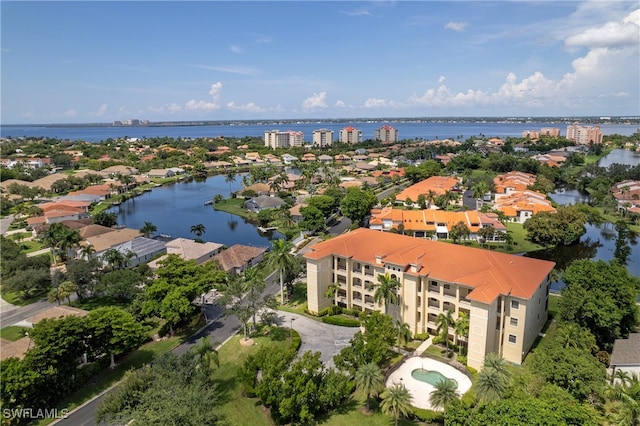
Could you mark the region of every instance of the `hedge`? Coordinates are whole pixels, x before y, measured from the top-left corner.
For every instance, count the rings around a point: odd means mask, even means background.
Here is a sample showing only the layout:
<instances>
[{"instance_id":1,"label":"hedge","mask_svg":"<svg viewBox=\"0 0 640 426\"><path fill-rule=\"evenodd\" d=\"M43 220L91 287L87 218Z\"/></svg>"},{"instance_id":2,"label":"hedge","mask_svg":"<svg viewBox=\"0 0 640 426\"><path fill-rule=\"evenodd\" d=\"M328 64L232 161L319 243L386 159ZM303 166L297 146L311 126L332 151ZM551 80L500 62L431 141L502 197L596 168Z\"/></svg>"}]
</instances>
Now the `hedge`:
<instances>
[{"instance_id":1,"label":"hedge","mask_svg":"<svg viewBox=\"0 0 640 426\"><path fill-rule=\"evenodd\" d=\"M350 327L359 327L361 322L357 319L348 318L340 316L322 316L321 319L323 323L341 326Z\"/></svg>"}]
</instances>

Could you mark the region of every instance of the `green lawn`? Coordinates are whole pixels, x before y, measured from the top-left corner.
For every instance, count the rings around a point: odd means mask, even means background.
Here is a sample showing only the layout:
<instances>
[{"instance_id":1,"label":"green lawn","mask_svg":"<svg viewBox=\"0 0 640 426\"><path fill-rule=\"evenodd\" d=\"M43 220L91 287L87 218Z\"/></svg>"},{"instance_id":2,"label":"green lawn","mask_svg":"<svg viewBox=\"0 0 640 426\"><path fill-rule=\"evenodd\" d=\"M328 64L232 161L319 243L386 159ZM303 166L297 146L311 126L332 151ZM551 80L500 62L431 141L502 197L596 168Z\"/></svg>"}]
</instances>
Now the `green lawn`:
<instances>
[{"instance_id":1,"label":"green lawn","mask_svg":"<svg viewBox=\"0 0 640 426\"><path fill-rule=\"evenodd\" d=\"M38 301L47 296L45 295L39 295L35 296L25 299L22 298L22 292L16 291L6 291L3 289L1 293L2 299L8 303L18 306L24 306Z\"/></svg>"},{"instance_id":2,"label":"green lawn","mask_svg":"<svg viewBox=\"0 0 640 426\"><path fill-rule=\"evenodd\" d=\"M536 251L545 248L542 246L531 242L526 239L527 232L524 229L522 224L510 222L506 224L507 229L512 235L513 239L513 243L511 253L516 253Z\"/></svg>"},{"instance_id":3,"label":"green lawn","mask_svg":"<svg viewBox=\"0 0 640 426\"><path fill-rule=\"evenodd\" d=\"M256 214L248 212L243 206L245 200L241 198L229 198L214 204L213 203L213 208L216 210L227 212L244 218L256 220Z\"/></svg>"},{"instance_id":4,"label":"green lawn","mask_svg":"<svg viewBox=\"0 0 640 426\"><path fill-rule=\"evenodd\" d=\"M20 339L25 336L25 331L27 331L27 328L19 326L8 326L0 329L0 338L6 339L12 341L16 341Z\"/></svg>"}]
</instances>

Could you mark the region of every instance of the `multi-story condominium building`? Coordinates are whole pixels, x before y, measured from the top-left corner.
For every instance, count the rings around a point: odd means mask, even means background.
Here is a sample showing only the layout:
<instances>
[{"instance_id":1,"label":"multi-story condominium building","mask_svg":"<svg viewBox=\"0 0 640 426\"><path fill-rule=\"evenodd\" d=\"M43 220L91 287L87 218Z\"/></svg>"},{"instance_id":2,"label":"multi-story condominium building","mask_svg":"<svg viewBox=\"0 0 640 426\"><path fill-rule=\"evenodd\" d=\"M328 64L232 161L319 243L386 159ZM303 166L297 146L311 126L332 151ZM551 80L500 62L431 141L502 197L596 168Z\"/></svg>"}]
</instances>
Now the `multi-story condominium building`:
<instances>
[{"instance_id":1,"label":"multi-story condominium building","mask_svg":"<svg viewBox=\"0 0 640 426\"><path fill-rule=\"evenodd\" d=\"M350 126L342 129L339 134L339 142L347 144L354 144L362 142L362 131Z\"/></svg>"},{"instance_id":2,"label":"multi-story condominium building","mask_svg":"<svg viewBox=\"0 0 640 426\"><path fill-rule=\"evenodd\" d=\"M590 143L601 144L602 142L602 134L599 126L582 126L575 123L567 127L567 139L575 142L582 145L589 145Z\"/></svg>"},{"instance_id":3,"label":"multi-story condominium building","mask_svg":"<svg viewBox=\"0 0 640 426\"><path fill-rule=\"evenodd\" d=\"M541 128L540 131L526 130L522 132L522 138L537 139L543 136L548 136L554 138L558 138L560 135L560 128Z\"/></svg>"},{"instance_id":4,"label":"multi-story condominium building","mask_svg":"<svg viewBox=\"0 0 640 426\"><path fill-rule=\"evenodd\" d=\"M294 131L290 130L282 132L278 130L272 130L270 131L265 131L265 135L264 138L265 142L265 146L270 147L273 149L280 148L298 147L303 146L304 142L304 136L303 132L299 131Z\"/></svg>"},{"instance_id":5,"label":"multi-story condominium building","mask_svg":"<svg viewBox=\"0 0 640 426\"><path fill-rule=\"evenodd\" d=\"M333 304L365 311L380 311L408 324L413 334L426 333L436 334L436 319L441 312L452 311L454 319L463 312L469 315L468 365L481 369L485 354L493 352L500 354L509 362L521 364L547 320L550 274L556 263L547 261L361 228L314 245L306 255L308 308L310 312L316 313ZM379 276L387 274L401 283L397 293L399 303L375 303L374 296ZM329 286L335 283L340 287L333 299L325 296ZM449 328L449 335L453 337L456 331Z\"/></svg>"},{"instance_id":6,"label":"multi-story condominium building","mask_svg":"<svg viewBox=\"0 0 640 426\"><path fill-rule=\"evenodd\" d=\"M396 143L398 140L398 132L396 128L386 125L385 125L375 130L375 137L374 135L375 140L381 141L384 143Z\"/></svg>"},{"instance_id":7,"label":"multi-story condominium building","mask_svg":"<svg viewBox=\"0 0 640 426\"><path fill-rule=\"evenodd\" d=\"M327 129L320 129L318 130L314 130L313 135L313 145L319 147L332 146L334 131Z\"/></svg>"}]
</instances>

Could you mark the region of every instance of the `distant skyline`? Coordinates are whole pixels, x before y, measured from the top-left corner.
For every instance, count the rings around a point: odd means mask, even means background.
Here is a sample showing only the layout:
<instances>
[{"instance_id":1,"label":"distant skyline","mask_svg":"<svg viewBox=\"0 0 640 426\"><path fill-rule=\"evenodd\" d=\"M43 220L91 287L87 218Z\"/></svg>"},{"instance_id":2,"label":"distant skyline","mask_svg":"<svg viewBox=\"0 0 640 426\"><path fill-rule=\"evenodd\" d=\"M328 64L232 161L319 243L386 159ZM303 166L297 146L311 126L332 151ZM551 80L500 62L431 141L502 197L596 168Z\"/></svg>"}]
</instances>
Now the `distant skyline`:
<instances>
[{"instance_id":1,"label":"distant skyline","mask_svg":"<svg viewBox=\"0 0 640 426\"><path fill-rule=\"evenodd\" d=\"M135 119L156 121L315 119L370 117L525 116L640 116L640 7L638 1L543 1L539 2L509 1L399 1L393 2L295 1L98 2L2 1L1 6L1 101L0 120L2 124L89 123Z\"/></svg>"}]
</instances>

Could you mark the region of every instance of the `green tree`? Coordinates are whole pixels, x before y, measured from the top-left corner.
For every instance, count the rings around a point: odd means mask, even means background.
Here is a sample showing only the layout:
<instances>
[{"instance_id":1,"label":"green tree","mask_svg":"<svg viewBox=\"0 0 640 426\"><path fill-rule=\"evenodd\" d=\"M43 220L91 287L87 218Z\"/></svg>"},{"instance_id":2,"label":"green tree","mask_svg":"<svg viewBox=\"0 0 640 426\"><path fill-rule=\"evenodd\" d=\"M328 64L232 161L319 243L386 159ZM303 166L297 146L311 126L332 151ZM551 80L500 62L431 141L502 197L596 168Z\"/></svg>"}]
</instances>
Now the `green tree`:
<instances>
[{"instance_id":1,"label":"green tree","mask_svg":"<svg viewBox=\"0 0 640 426\"><path fill-rule=\"evenodd\" d=\"M201 337L198 342L194 347L193 351L194 350L198 356L200 360L200 365L207 370L211 370L215 367L219 367L220 363L218 351L214 349L214 348L210 341L205 337Z\"/></svg>"},{"instance_id":2,"label":"green tree","mask_svg":"<svg viewBox=\"0 0 640 426\"><path fill-rule=\"evenodd\" d=\"M145 221L143 226L140 228L140 232L144 235L142 236L149 238L157 231L157 227L152 223L147 221Z\"/></svg>"},{"instance_id":3,"label":"green tree","mask_svg":"<svg viewBox=\"0 0 640 426\"><path fill-rule=\"evenodd\" d=\"M384 376L380 368L374 362L361 365L356 372L354 382L357 390L364 393L366 396L365 405L368 412L369 409L369 403L370 399L378 396L384 389Z\"/></svg>"},{"instance_id":4,"label":"green tree","mask_svg":"<svg viewBox=\"0 0 640 426\"><path fill-rule=\"evenodd\" d=\"M455 322L454 328L456 340L456 345L457 343L460 347L459 343L460 337L468 338L469 334L469 315L465 312L460 311L458 315L458 319Z\"/></svg>"},{"instance_id":5,"label":"green tree","mask_svg":"<svg viewBox=\"0 0 640 426\"><path fill-rule=\"evenodd\" d=\"M280 287L281 299L280 303L284 306L284 277L292 270L293 270L296 264L295 256L291 252L292 248L292 244L282 239L272 241L272 248L267 257L267 264L275 268L279 273Z\"/></svg>"},{"instance_id":6,"label":"green tree","mask_svg":"<svg viewBox=\"0 0 640 426\"><path fill-rule=\"evenodd\" d=\"M455 321L453 317L453 312L450 310L446 310L448 311L439 314L436 319L437 331L438 335L443 339L445 343L446 350L447 356L449 353L449 328L454 327L455 325Z\"/></svg>"},{"instance_id":7,"label":"green tree","mask_svg":"<svg viewBox=\"0 0 640 426\"><path fill-rule=\"evenodd\" d=\"M406 387L402 384L396 384L387 388L381 395L382 401L380 407L384 414L391 415L395 421L395 426L397 426L400 417L407 417L411 411L411 397Z\"/></svg>"},{"instance_id":8,"label":"green tree","mask_svg":"<svg viewBox=\"0 0 640 426\"><path fill-rule=\"evenodd\" d=\"M91 331L90 344L92 350L98 354L102 352L110 355L110 368L115 368L115 356L123 353L138 347L146 336L146 334L141 324L137 322L131 314L117 307L102 307L91 311L88 315L88 326Z\"/></svg>"},{"instance_id":9,"label":"green tree","mask_svg":"<svg viewBox=\"0 0 640 426\"><path fill-rule=\"evenodd\" d=\"M399 347L402 344L407 344L412 336L409 324L406 323L399 320L394 320L394 326L397 332L397 339L396 343Z\"/></svg>"},{"instance_id":10,"label":"green tree","mask_svg":"<svg viewBox=\"0 0 640 426\"><path fill-rule=\"evenodd\" d=\"M192 225L190 229L190 232L196 235L196 240L201 240L202 235L206 232L206 227L202 224L195 224L197 225Z\"/></svg>"},{"instance_id":11,"label":"green tree","mask_svg":"<svg viewBox=\"0 0 640 426\"><path fill-rule=\"evenodd\" d=\"M499 372L499 371L493 368L483 368L478 374L474 384L475 388L475 392L480 402L487 403L499 400L502 396L507 388L508 383L504 379L504 378Z\"/></svg>"},{"instance_id":12,"label":"green tree","mask_svg":"<svg viewBox=\"0 0 640 426\"><path fill-rule=\"evenodd\" d=\"M527 233L527 238L536 243L544 245L571 245L576 243L586 232L585 224L590 218L584 209L576 205L577 206L559 206L556 213L548 212L542 212L538 213L526 220L523 226ZM592 216L591 220L596 220Z\"/></svg>"},{"instance_id":13,"label":"green tree","mask_svg":"<svg viewBox=\"0 0 640 426\"><path fill-rule=\"evenodd\" d=\"M614 340L625 337L636 328L637 310L636 300L640 291L640 280L630 275L626 268L614 262L608 263L604 261L576 260L562 273L562 278L566 285L562 292L562 297L559 303L559 315L561 320L568 322L574 322L588 329L595 337L598 347L605 350L611 350Z\"/></svg>"},{"instance_id":14,"label":"green tree","mask_svg":"<svg viewBox=\"0 0 640 426\"><path fill-rule=\"evenodd\" d=\"M462 239L467 239L470 235L470 230L464 222L460 221L451 227L449 231L449 236L453 241L454 243L458 243Z\"/></svg>"},{"instance_id":15,"label":"green tree","mask_svg":"<svg viewBox=\"0 0 640 426\"><path fill-rule=\"evenodd\" d=\"M325 229L325 217L321 211L317 208L313 206L307 206L300 209L302 220L300 224L301 228L308 231L313 232Z\"/></svg>"},{"instance_id":16,"label":"green tree","mask_svg":"<svg viewBox=\"0 0 640 426\"><path fill-rule=\"evenodd\" d=\"M92 216L92 223L111 228L117 224L117 215L114 213L105 212L103 211Z\"/></svg>"},{"instance_id":17,"label":"green tree","mask_svg":"<svg viewBox=\"0 0 640 426\"><path fill-rule=\"evenodd\" d=\"M48 229L43 233L42 238L43 242L51 248L54 264L57 264L58 254L62 256L65 254L64 251L72 247L76 244L80 242L81 238L77 230L72 229L60 222L50 224Z\"/></svg>"},{"instance_id":18,"label":"green tree","mask_svg":"<svg viewBox=\"0 0 640 426\"><path fill-rule=\"evenodd\" d=\"M350 219L357 224L361 223L368 214L369 216L371 209L377 204L377 198L371 191L367 191L356 187L351 187L346 190L346 194L340 203L340 207L342 214Z\"/></svg>"},{"instance_id":19,"label":"green tree","mask_svg":"<svg viewBox=\"0 0 640 426\"><path fill-rule=\"evenodd\" d=\"M388 272L383 275L379 274L378 277L378 284L376 287L373 298L375 302L381 304L386 305L387 303L396 304L398 303L398 297L397 292L401 285L399 281L395 278L392 278Z\"/></svg>"},{"instance_id":20,"label":"green tree","mask_svg":"<svg viewBox=\"0 0 640 426\"><path fill-rule=\"evenodd\" d=\"M459 393L457 389L457 385L455 381L446 378L440 380L435 384L434 388L429 397L429 402L433 408L446 410L451 403L459 397Z\"/></svg>"},{"instance_id":21,"label":"green tree","mask_svg":"<svg viewBox=\"0 0 640 426\"><path fill-rule=\"evenodd\" d=\"M232 183L234 183L236 179L237 174L235 169L230 168L226 170L225 178L225 182L230 184L229 185L230 190L229 192L231 198L232 190Z\"/></svg>"}]
</instances>

